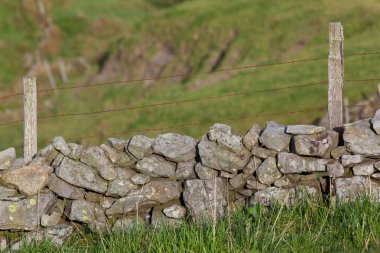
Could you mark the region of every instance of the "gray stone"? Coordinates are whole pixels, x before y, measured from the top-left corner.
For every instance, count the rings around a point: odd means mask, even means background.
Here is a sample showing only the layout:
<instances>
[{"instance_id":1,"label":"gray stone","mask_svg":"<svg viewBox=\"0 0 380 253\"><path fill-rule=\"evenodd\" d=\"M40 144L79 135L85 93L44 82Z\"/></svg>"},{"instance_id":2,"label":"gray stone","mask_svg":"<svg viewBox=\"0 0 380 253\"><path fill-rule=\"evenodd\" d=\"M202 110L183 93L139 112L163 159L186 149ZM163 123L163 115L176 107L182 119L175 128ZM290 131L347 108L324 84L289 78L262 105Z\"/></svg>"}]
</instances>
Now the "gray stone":
<instances>
[{"instance_id":1,"label":"gray stone","mask_svg":"<svg viewBox=\"0 0 380 253\"><path fill-rule=\"evenodd\" d=\"M163 180L155 180L150 182L146 184L140 189L135 190L130 193L125 197L117 200L115 202L106 212L107 216L118 216L126 214L132 211L136 211L138 209L140 213L149 210L152 206L166 203L172 200L179 199L180 195L180 191L178 183L175 181L167 180L161 179Z\"/></svg>"},{"instance_id":2,"label":"gray stone","mask_svg":"<svg viewBox=\"0 0 380 253\"><path fill-rule=\"evenodd\" d=\"M326 171L326 164L330 161L326 159L321 159L309 157L302 157L294 154L282 152L278 154L278 162L277 164L280 171L285 174L293 173L312 172L322 172Z\"/></svg>"},{"instance_id":3,"label":"gray stone","mask_svg":"<svg viewBox=\"0 0 380 253\"><path fill-rule=\"evenodd\" d=\"M374 164L374 167L378 170L380 171L380 161L376 161Z\"/></svg>"},{"instance_id":4,"label":"gray stone","mask_svg":"<svg viewBox=\"0 0 380 253\"><path fill-rule=\"evenodd\" d=\"M112 165L104 153L104 151L99 147L92 147L85 150L85 151L80 159L81 162L96 169L99 173L100 176L107 180L114 180L117 176L117 174Z\"/></svg>"},{"instance_id":5,"label":"gray stone","mask_svg":"<svg viewBox=\"0 0 380 253\"><path fill-rule=\"evenodd\" d=\"M299 185L295 187L296 197L297 195L298 200L316 199L320 197L320 189L315 186L305 185Z\"/></svg>"},{"instance_id":6,"label":"gray stone","mask_svg":"<svg viewBox=\"0 0 380 253\"><path fill-rule=\"evenodd\" d=\"M246 177L247 177L244 173L240 173L242 174L239 174L229 180L230 185L235 189L238 189L243 187L246 183Z\"/></svg>"},{"instance_id":7,"label":"gray stone","mask_svg":"<svg viewBox=\"0 0 380 253\"><path fill-rule=\"evenodd\" d=\"M200 163L197 163L195 167L195 171L198 177L198 178L206 180L211 179L213 179L217 177L219 172L211 168L204 166Z\"/></svg>"},{"instance_id":8,"label":"gray stone","mask_svg":"<svg viewBox=\"0 0 380 253\"><path fill-rule=\"evenodd\" d=\"M172 133L167 134L159 135L155 140L153 144L153 150L155 154L163 155L169 160L176 162L181 162L190 160L195 158L196 152L196 147L195 149L196 144L195 140L191 137L183 135Z\"/></svg>"},{"instance_id":9,"label":"gray stone","mask_svg":"<svg viewBox=\"0 0 380 253\"><path fill-rule=\"evenodd\" d=\"M288 125L286 128L286 133L296 135L312 135L326 131L326 129L325 127L309 125Z\"/></svg>"},{"instance_id":10,"label":"gray stone","mask_svg":"<svg viewBox=\"0 0 380 253\"><path fill-rule=\"evenodd\" d=\"M62 217L64 210L64 202L61 200L57 200L53 207L51 208L50 209L48 213L42 215L41 218L41 226L46 227L52 227L57 225L60 221Z\"/></svg>"},{"instance_id":11,"label":"gray stone","mask_svg":"<svg viewBox=\"0 0 380 253\"><path fill-rule=\"evenodd\" d=\"M50 175L49 180L47 184L48 188L54 192L56 194L61 197L69 199L83 199L85 193L84 189L75 187L72 185L59 178L54 174Z\"/></svg>"},{"instance_id":12,"label":"gray stone","mask_svg":"<svg viewBox=\"0 0 380 253\"><path fill-rule=\"evenodd\" d=\"M242 138L241 136L233 135L229 135L222 133L220 133L220 136L216 139L217 145L229 151L236 153L240 153L244 151L246 149L242 142Z\"/></svg>"},{"instance_id":13,"label":"gray stone","mask_svg":"<svg viewBox=\"0 0 380 253\"><path fill-rule=\"evenodd\" d=\"M14 160L12 167L12 169L16 169L19 168L26 166L25 160L22 158L18 158Z\"/></svg>"},{"instance_id":14,"label":"gray stone","mask_svg":"<svg viewBox=\"0 0 380 253\"><path fill-rule=\"evenodd\" d=\"M277 154L278 152L264 148L260 147L254 148L251 152L254 156L259 158L262 159L268 159L268 158L277 156Z\"/></svg>"},{"instance_id":15,"label":"gray stone","mask_svg":"<svg viewBox=\"0 0 380 253\"><path fill-rule=\"evenodd\" d=\"M42 157L35 157L29 164L29 166L36 167L42 167L46 172L46 173L50 175L51 174L54 172L54 168L53 168L47 164L46 158ZM20 168L22 168L21 167L17 167ZM21 166L23 167L25 166ZM15 167L14 169L16 169Z\"/></svg>"},{"instance_id":16,"label":"gray stone","mask_svg":"<svg viewBox=\"0 0 380 253\"><path fill-rule=\"evenodd\" d=\"M22 197L18 198L4 199L0 200L0 213L2 214L0 217L0 226L1 230L21 230L28 231L36 229L40 222L41 216L47 212L51 206L55 203L56 199L55 195L50 191L45 190L36 196L32 197Z\"/></svg>"},{"instance_id":17,"label":"gray stone","mask_svg":"<svg viewBox=\"0 0 380 253\"><path fill-rule=\"evenodd\" d=\"M271 158L265 159L259 167L256 172L257 178L258 179L260 183L264 184L269 185L273 184L276 180L282 177L281 173L278 169L276 163L276 158Z\"/></svg>"},{"instance_id":18,"label":"gray stone","mask_svg":"<svg viewBox=\"0 0 380 253\"><path fill-rule=\"evenodd\" d=\"M237 175L223 171L220 171L219 176L220 177L229 179L234 177Z\"/></svg>"},{"instance_id":19,"label":"gray stone","mask_svg":"<svg viewBox=\"0 0 380 253\"><path fill-rule=\"evenodd\" d=\"M196 178L196 176L194 168L196 164L195 158L191 160L186 162L181 162L177 163L177 166L175 176L176 180L197 179Z\"/></svg>"},{"instance_id":20,"label":"gray stone","mask_svg":"<svg viewBox=\"0 0 380 253\"><path fill-rule=\"evenodd\" d=\"M139 188L138 186L132 183L130 179L115 179L109 183L108 189L106 193L106 196L117 197L117 198L124 197L131 192Z\"/></svg>"},{"instance_id":21,"label":"gray stone","mask_svg":"<svg viewBox=\"0 0 380 253\"><path fill-rule=\"evenodd\" d=\"M99 203L102 208L107 209L111 207L112 205L116 200L116 198L109 197L105 196L101 196L99 202Z\"/></svg>"},{"instance_id":22,"label":"gray stone","mask_svg":"<svg viewBox=\"0 0 380 253\"><path fill-rule=\"evenodd\" d=\"M370 157L380 157L380 137L372 130L370 125L369 120L362 120L354 123L345 125L344 130L343 138L347 145L347 150L352 153L356 154L363 155Z\"/></svg>"},{"instance_id":23,"label":"gray stone","mask_svg":"<svg viewBox=\"0 0 380 253\"><path fill-rule=\"evenodd\" d=\"M165 215L163 211L163 210L169 206L172 206L172 203L168 203L163 205L153 207L151 214L151 223L154 227L166 225L164 226L174 226L174 227L179 225L183 222L181 219L177 219L171 218Z\"/></svg>"},{"instance_id":24,"label":"gray stone","mask_svg":"<svg viewBox=\"0 0 380 253\"><path fill-rule=\"evenodd\" d=\"M84 151L83 145L82 147L81 145L74 143L69 143L68 146L70 149L70 154L69 152L68 157L74 160L79 160L82 155Z\"/></svg>"},{"instance_id":25,"label":"gray stone","mask_svg":"<svg viewBox=\"0 0 380 253\"><path fill-rule=\"evenodd\" d=\"M342 155L341 158L342 165L345 167L350 166L356 164L362 163L365 159L365 157L361 155Z\"/></svg>"},{"instance_id":26,"label":"gray stone","mask_svg":"<svg viewBox=\"0 0 380 253\"><path fill-rule=\"evenodd\" d=\"M332 149L330 153L331 153L332 158L337 159L335 160L339 160L343 155L349 155L351 154L347 151L345 146L339 146L339 147Z\"/></svg>"},{"instance_id":27,"label":"gray stone","mask_svg":"<svg viewBox=\"0 0 380 253\"><path fill-rule=\"evenodd\" d=\"M58 177L71 184L75 186L101 193L105 193L107 190L107 181L101 178L95 170L88 166L80 162L74 161L70 159L65 158L55 172Z\"/></svg>"},{"instance_id":28,"label":"gray stone","mask_svg":"<svg viewBox=\"0 0 380 253\"><path fill-rule=\"evenodd\" d=\"M243 170L244 174L248 175L252 175L256 172L257 168L261 165L262 161L259 159L255 157L252 157L249 161L247 165L246 166Z\"/></svg>"},{"instance_id":29,"label":"gray stone","mask_svg":"<svg viewBox=\"0 0 380 253\"><path fill-rule=\"evenodd\" d=\"M51 227L40 230L25 234L23 238L20 240L10 245L10 249L12 252L15 251L21 250L21 248L25 245L23 244L27 245L33 242L38 243L40 243L44 241L50 241L51 244L57 247L62 246L64 242L68 239L73 232L73 227L67 224L62 224Z\"/></svg>"},{"instance_id":30,"label":"gray stone","mask_svg":"<svg viewBox=\"0 0 380 253\"><path fill-rule=\"evenodd\" d=\"M372 178L376 180L380 180L380 173L375 173L371 175L371 179Z\"/></svg>"},{"instance_id":31,"label":"gray stone","mask_svg":"<svg viewBox=\"0 0 380 253\"><path fill-rule=\"evenodd\" d=\"M68 218L73 221L77 221L85 223L91 223L95 221L96 219L95 212L96 204L85 200L73 200L68 210L69 214Z\"/></svg>"},{"instance_id":32,"label":"gray stone","mask_svg":"<svg viewBox=\"0 0 380 253\"><path fill-rule=\"evenodd\" d=\"M249 189L242 189L237 192L245 197L249 197L253 196L254 192L253 190Z\"/></svg>"},{"instance_id":33,"label":"gray stone","mask_svg":"<svg viewBox=\"0 0 380 253\"><path fill-rule=\"evenodd\" d=\"M366 163L355 165L353 167L353 174L357 176L368 176L374 173L375 170L373 164L375 163L371 162L366 162Z\"/></svg>"},{"instance_id":34,"label":"gray stone","mask_svg":"<svg viewBox=\"0 0 380 253\"><path fill-rule=\"evenodd\" d=\"M232 135L232 131L231 127L225 124L215 123L217 124L215 124L209 128L209 132L207 134L208 139L211 141L216 141L222 132L222 134Z\"/></svg>"},{"instance_id":35,"label":"gray stone","mask_svg":"<svg viewBox=\"0 0 380 253\"><path fill-rule=\"evenodd\" d=\"M110 145L114 148L119 150L120 151L124 151L126 144L128 144L128 141L120 139L114 138L108 138L108 141Z\"/></svg>"},{"instance_id":36,"label":"gray stone","mask_svg":"<svg viewBox=\"0 0 380 253\"><path fill-rule=\"evenodd\" d=\"M344 168L342 164L337 161L332 161L328 163L327 163L326 167L327 171L329 177L334 177L334 178L338 177L342 177L344 174Z\"/></svg>"},{"instance_id":37,"label":"gray stone","mask_svg":"<svg viewBox=\"0 0 380 253\"><path fill-rule=\"evenodd\" d=\"M294 183L289 177L285 176L283 177L278 179L274 182L274 186L281 188L289 188L293 187Z\"/></svg>"},{"instance_id":38,"label":"gray stone","mask_svg":"<svg viewBox=\"0 0 380 253\"><path fill-rule=\"evenodd\" d=\"M270 186L262 184L255 179L248 179L246 185L247 188L257 190L263 190L268 188Z\"/></svg>"},{"instance_id":39,"label":"gray stone","mask_svg":"<svg viewBox=\"0 0 380 253\"><path fill-rule=\"evenodd\" d=\"M251 203L257 203L265 206L269 206L273 204L283 204L287 206L290 206L294 204L296 193L294 188L282 188L270 187L270 188L256 192L251 200Z\"/></svg>"},{"instance_id":40,"label":"gray stone","mask_svg":"<svg viewBox=\"0 0 380 253\"><path fill-rule=\"evenodd\" d=\"M16 158L16 152L14 148L9 148L5 150L0 152L0 170L5 170L10 169L13 164L13 163Z\"/></svg>"},{"instance_id":41,"label":"gray stone","mask_svg":"<svg viewBox=\"0 0 380 253\"><path fill-rule=\"evenodd\" d=\"M227 192L226 183L221 178L217 178L213 180L201 180L197 179L185 181L184 186L183 199L188 210L191 215L192 219L197 222L201 222L205 220L218 219L224 216L225 209L227 205L226 197L228 193Z\"/></svg>"},{"instance_id":42,"label":"gray stone","mask_svg":"<svg viewBox=\"0 0 380 253\"><path fill-rule=\"evenodd\" d=\"M179 219L181 219L185 217L186 212L186 208L180 205L176 204L170 206L165 208L162 210L165 215L170 218Z\"/></svg>"},{"instance_id":43,"label":"gray stone","mask_svg":"<svg viewBox=\"0 0 380 253\"><path fill-rule=\"evenodd\" d=\"M93 203L99 203L102 196L101 194L89 191L85 193L85 198L84 196L85 200L86 200Z\"/></svg>"},{"instance_id":44,"label":"gray stone","mask_svg":"<svg viewBox=\"0 0 380 253\"><path fill-rule=\"evenodd\" d=\"M256 147L258 146L260 133L261 133L261 129L259 125L258 124L254 124L244 137L243 139L243 143L246 148L251 151Z\"/></svg>"},{"instance_id":45,"label":"gray stone","mask_svg":"<svg viewBox=\"0 0 380 253\"><path fill-rule=\"evenodd\" d=\"M36 194L40 192L46 185L48 181L49 176L45 170L41 167L26 166L18 169L12 170L8 170L3 173L1 177L1 182L8 186L14 187L21 193L27 196L31 196Z\"/></svg>"},{"instance_id":46,"label":"gray stone","mask_svg":"<svg viewBox=\"0 0 380 253\"><path fill-rule=\"evenodd\" d=\"M335 187L336 195L339 201L343 203L355 200L356 198L360 198L364 196L368 196L372 198L376 201L380 202L380 188L379 184L371 180L367 177L361 176L355 176L348 178L337 178L335 181Z\"/></svg>"},{"instance_id":47,"label":"gray stone","mask_svg":"<svg viewBox=\"0 0 380 253\"><path fill-rule=\"evenodd\" d=\"M18 191L12 188L9 188L5 186L0 185L0 199L5 199L19 196L18 192L16 192Z\"/></svg>"},{"instance_id":48,"label":"gray stone","mask_svg":"<svg viewBox=\"0 0 380 253\"><path fill-rule=\"evenodd\" d=\"M156 155L151 155L147 157L145 157L136 164L136 170L141 173L143 173L149 176L154 177L174 177L175 175L176 164L172 162L166 161L163 157Z\"/></svg>"},{"instance_id":49,"label":"gray stone","mask_svg":"<svg viewBox=\"0 0 380 253\"><path fill-rule=\"evenodd\" d=\"M378 109L375 114L375 115L371 120L372 127L378 136L380 133L380 110Z\"/></svg>"},{"instance_id":50,"label":"gray stone","mask_svg":"<svg viewBox=\"0 0 380 253\"><path fill-rule=\"evenodd\" d=\"M138 173L131 177L131 180L133 184L138 185L143 185L149 182L150 182L151 178L148 176L147 175Z\"/></svg>"},{"instance_id":51,"label":"gray stone","mask_svg":"<svg viewBox=\"0 0 380 253\"><path fill-rule=\"evenodd\" d=\"M320 133L309 135L298 135L294 137L294 142L295 152L300 155L311 156L326 158L330 157L330 152L332 148L333 143L332 139L328 133L326 132L322 132Z\"/></svg>"},{"instance_id":52,"label":"gray stone","mask_svg":"<svg viewBox=\"0 0 380 253\"><path fill-rule=\"evenodd\" d=\"M55 158L58 154L59 153L54 147L52 144L49 144L49 145L42 149L38 152L37 151L37 156L44 157L45 157L47 162L50 164Z\"/></svg>"},{"instance_id":53,"label":"gray stone","mask_svg":"<svg viewBox=\"0 0 380 253\"><path fill-rule=\"evenodd\" d=\"M215 142L213 142L202 140L198 145L199 153L202 164L208 167L218 170L222 170L233 174L237 174L237 172L245 167L248 162L251 155L249 151L245 148L238 152L234 152L230 151L218 146Z\"/></svg>"},{"instance_id":54,"label":"gray stone","mask_svg":"<svg viewBox=\"0 0 380 253\"><path fill-rule=\"evenodd\" d=\"M132 137L126 147L126 150L137 159L142 159L143 157L151 155L153 153L153 149L152 147L154 140L145 136L139 135Z\"/></svg>"},{"instance_id":55,"label":"gray stone","mask_svg":"<svg viewBox=\"0 0 380 253\"><path fill-rule=\"evenodd\" d=\"M266 148L274 150L279 152L284 151L289 151L289 146L291 138L291 135L286 134L285 131L285 126L279 124L273 121L268 121L259 139L260 141Z\"/></svg>"},{"instance_id":56,"label":"gray stone","mask_svg":"<svg viewBox=\"0 0 380 253\"><path fill-rule=\"evenodd\" d=\"M59 136L53 139L53 145L56 150L60 151L63 155L67 156L69 155L71 150L70 149L63 137Z\"/></svg>"},{"instance_id":57,"label":"gray stone","mask_svg":"<svg viewBox=\"0 0 380 253\"><path fill-rule=\"evenodd\" d=\"M145 223L143 219L138 215L130 215L130 216L118 218L114 224L112 228L113 233L114 232L118 232L131 229L136 226L137 226L141 225Z\"/></svg>"}]
</instances>

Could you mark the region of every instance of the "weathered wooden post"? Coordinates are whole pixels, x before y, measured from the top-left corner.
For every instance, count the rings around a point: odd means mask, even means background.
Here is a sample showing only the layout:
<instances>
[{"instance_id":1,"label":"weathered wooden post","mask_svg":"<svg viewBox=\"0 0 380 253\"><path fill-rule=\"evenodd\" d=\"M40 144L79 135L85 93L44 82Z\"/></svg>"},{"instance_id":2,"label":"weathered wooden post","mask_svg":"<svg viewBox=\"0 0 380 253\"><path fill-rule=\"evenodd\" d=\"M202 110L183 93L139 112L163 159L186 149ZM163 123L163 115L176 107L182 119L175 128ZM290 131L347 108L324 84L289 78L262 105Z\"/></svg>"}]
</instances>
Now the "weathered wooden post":
<instances>
[{"instance_id":1,"label":"weathered wooden post","mask_svg":"<svg viewBox=\"0 0 380 253\"><path fill-rule=\"evenodd\" d=\"M328 91L328 104L329 126L331 130L335 128L343 126L343 93L342 95L343 83L344 70L343 61L343 28L340 22L329 23L329 46L328 69L328 80L329 84Z\"/></svg>"},{"instance_id":2,"label":"weathered wooden post","mask_svg":"<svg viewBox=\"0 0 380 253\"><path fill-rule=\"evenodd\" d=\"M24 133L23 140L23 153L25 162L27 163L31 161L33 157L37 152L37 96L36 81L36 77L23 77L23 104L24 108L23 135Z\"/></svg>"}]
</instances>

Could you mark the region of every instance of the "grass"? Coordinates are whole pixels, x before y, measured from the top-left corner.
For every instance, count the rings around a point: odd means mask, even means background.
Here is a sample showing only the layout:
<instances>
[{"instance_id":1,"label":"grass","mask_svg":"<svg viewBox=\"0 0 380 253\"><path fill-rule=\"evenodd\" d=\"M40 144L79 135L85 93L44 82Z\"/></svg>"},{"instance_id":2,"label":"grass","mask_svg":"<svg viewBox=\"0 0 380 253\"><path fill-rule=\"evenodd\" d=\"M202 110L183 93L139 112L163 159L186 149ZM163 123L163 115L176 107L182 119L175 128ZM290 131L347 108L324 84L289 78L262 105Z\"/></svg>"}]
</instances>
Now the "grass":
<instances>
[{"instance_id":1,"label":"grass","mask_svg":"<svg viewBox=\"0 0 380 253\"><path fill-rule=\"evenodd\" d=\"M20 252L157 252L276 252L378 252L380 248L380 204L365 198L354 202L337 206L319 202L299 202L295 207L291 208L276 206L269 208L252 207L243 211L238 211L219 221L216 225L211 223L197 224L187 222L177 227L161 226L163 227L140 226L118 233L111 233L101 237L88 235L86 238L80 237L73 238L61 248L54 248L47 241L41 244L24 247Z\"/></svg>"},{"instance_id":2,"label":"grass","mask_svg":"<svg viewBox=\"0 0 380 253\"><path fill-rule=\"evenodd\" d=\"M106 52L123 59L136 49L145 52L141 60L134 62L138 70L144 69L146 64L162 43L170 44L176 52L176 58L164 71L163 75L177 74L179 65L186 63L190 66L194 75L182 82L171 80L158 81L149 87L141 83L108 86L78 90L61 91L58 95L46 93L39 96L39 115L46 115L83 112L143 105L168 101L190 99L247 91L248 95L217 100L103 114L95 116L71 117L39 121L39 148L43 147L58 134L87 146L101 144L106 137L128 138L136 133L155 136L162 131L136 132L141 129L165 127L190 122L199 122L199 124L169 130L199 138L214 122L230 123L236 133L243 134L254 123L264 124L268 120L275 120L284 124L294 124L311 123L326 111L283 115L276 115L257 118L257 114L271 114L317 108L327 104L327 87L323 85L268 93L257 93L253 91L327 80L327 60L240 71L232 71L218 79L222 74L200 75L210 69L210 60L215 53L219 52L234 30L237 34L219 67L225 68L313 57L326 57L328 53L328 22L338 20L343 23L345 36L345 55L367 51L378 51L377 42L380 38L379 21L377 14L380 9L380 3L374 0L318 1L209 0L190 0L165 7L157 7L148 1L82 1L66 0L63 5L47 4L54 21L63 33L59 54L50 56L52 62L60 57L69 60L81 54L88 59L92 67L92 74L96 74L99 54ZM16 81L23 73L22 60L25 53L33 49L40 34L36 26L25 27L27 22L13 23L9 13L17 7L17 1L7 1L0 8L0 32L5 36L0 41L9 47L14 43L16 50L0 50L0 65L6 67L0 69L0 87L19 91L20 81ZM379 55L362 57L345 57L345 79L378 78ZM345 84L344 95L351 103L376 92L376 82ZM0 128L0 149L20 145L22 141L22 126L16 124ZM20 100L5 100L0 105L1 113L10 109L15 120L22 117ZM132 76L126 78L122 72L113 79L120 80L141 78L134 69ZM83 82L82 72L70 77L70 85ZM38 85L41 89L49 87L46 80L41 80ZM246 120L225 120L223 119L246 116ZM80 138L89 134L97 137L85 139ZM201 86L196 86L196 82L203 82ZM59 87L65 87L64 83L58 83Z\"/></svg>"}]
</instances>

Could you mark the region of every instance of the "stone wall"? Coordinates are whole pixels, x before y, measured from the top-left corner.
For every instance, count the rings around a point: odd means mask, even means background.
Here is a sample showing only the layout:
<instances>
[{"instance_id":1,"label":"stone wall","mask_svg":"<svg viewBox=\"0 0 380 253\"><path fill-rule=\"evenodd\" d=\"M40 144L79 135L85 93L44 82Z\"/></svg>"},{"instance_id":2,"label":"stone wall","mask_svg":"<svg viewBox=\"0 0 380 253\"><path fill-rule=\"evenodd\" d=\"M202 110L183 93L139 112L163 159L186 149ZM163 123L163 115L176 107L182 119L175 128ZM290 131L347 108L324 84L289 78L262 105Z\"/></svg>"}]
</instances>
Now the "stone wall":
<instances>
[{"instance_id":1,"label":"stone wall","mask_svg":"<svg viewBox=\"0 0 380 253\"><path fill-rule=\"evenodd\" d=\"M95 233L124 229L138 222L156 225L165 223L175 225L190 219L196 222L222 217L228 208L234 209L255 203L266 205L277 202L290 206L299 198L317 198L334 195L338 201L343 202L365 194L380 202L380 111L372 120L362 120L345 126L342 134L317 126L295 125L284 126L272 121L267 122L263 129L255 123L244 137L232 134L230 126L215 123L199 141L191 137L172 133L160 135L154 139L139 135L126 140L111 138L102 146L85 148L78 144L68 143L61 137L56 137L51 144L39 151L28 165L16 156L13 148L0 152L0 229L8 232L29 231L25 241L49 238L59 246L76 229L85 226ZM10 246L14 249L20 248L20 241ZM5 239L1 239L0 244L5 245Z\"/></svg>"}]
</instances>

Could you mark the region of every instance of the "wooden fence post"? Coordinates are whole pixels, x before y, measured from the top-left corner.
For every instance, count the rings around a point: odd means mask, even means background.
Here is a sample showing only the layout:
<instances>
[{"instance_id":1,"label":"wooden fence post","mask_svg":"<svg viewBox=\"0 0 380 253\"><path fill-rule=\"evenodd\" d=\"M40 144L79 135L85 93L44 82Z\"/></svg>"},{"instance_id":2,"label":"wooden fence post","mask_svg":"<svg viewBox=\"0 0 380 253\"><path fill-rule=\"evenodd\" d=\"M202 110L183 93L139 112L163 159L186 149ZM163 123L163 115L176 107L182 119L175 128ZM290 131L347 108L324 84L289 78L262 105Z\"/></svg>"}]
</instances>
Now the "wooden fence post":
<instances>
[{"instance_id":1,"label":"wooden fence post","mask_svg":"<svg viewBox=\"0 0 380 253\"><path fill-rule=\"evenodd\" d=\"M328 69L328 104L329 126L331 130L335 128L343 126L343 93L342 95L343 83L344 70L343 61L343 28L340 22L334 23L329 23L329 46Z\"/></svg>"},{"instance_id":2,"label":"wooden fence post","mask_svg":"<svg viewBox=\"0 0 380 253\"><path fill-rule=\"evenodd\" d=\"M25 164L31 161L33 157L37 152L37 96L36 81L36 77L23 77L23 102L24 110L23 135L24 133L23 140L23 152Z\"/></svg>"}]
</instances>

